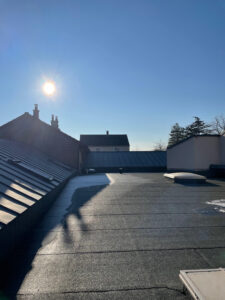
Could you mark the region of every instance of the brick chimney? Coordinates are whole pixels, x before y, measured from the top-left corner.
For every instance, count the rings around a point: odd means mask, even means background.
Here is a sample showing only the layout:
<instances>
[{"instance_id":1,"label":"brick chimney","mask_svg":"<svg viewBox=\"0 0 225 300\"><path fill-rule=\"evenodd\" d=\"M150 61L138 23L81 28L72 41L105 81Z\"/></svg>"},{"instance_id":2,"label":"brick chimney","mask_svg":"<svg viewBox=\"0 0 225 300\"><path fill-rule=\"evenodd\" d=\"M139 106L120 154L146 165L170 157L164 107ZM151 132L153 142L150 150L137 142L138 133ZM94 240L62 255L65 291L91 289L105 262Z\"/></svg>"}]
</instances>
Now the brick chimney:
<instances>
[{"instance_id":1,"label":"brick chimney","mask_svg":"<svg viewBox=\"0 0 225 300\"><path fill-rule=\"evenodd\" d=\"M39 119L39 115L38 104L35 104L34 107L33 113L33 117L36 119Z\"/></svg>"}]
</instances>

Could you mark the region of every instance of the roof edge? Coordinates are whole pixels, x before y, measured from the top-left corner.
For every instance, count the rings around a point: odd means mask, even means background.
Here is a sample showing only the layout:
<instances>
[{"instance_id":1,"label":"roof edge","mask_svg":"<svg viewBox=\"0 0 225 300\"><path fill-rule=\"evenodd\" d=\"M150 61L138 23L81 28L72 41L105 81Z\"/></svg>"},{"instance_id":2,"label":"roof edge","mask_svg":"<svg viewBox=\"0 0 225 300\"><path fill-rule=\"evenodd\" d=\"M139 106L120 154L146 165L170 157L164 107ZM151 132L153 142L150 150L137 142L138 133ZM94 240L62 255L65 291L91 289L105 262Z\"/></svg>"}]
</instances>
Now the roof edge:
<instances>
[{"instance_id":1,"label":"roof edge","mask_svg":"<svg viewBox=\"0 0 225 300\"><path fill-rule=\"evenodd\" d=\"M4 124L0 126L0 129L4 128L8 126L15 121L29 115L29 114L30 113L27 112L23 113L23 114L19 116Z\"/></svg>"},{"instance_id":2,"label":"roof edge","mask_svg":"<svg viewBox=\"0 0 225 300\"><path fill-rule=\"evenodd\" d=\"M57 129L53 127L49 124L45 122L40 119L35 119L30 113L26 112L24 113L18 117L17 117L10 121L6 123L1 126L0 125L0 129L6 128L14 122L20 119L25 118L26 118L26 117L31 119L36 122L40 122L46 126L47 126L53 129L58 131L60 133L71 139L79 144L80 142L80 141L69 135L59 129Z\"/></svg>"},{"instance_id":3,"label":"roof edge","mask_svg":"<svg viewBox=\"0 0 225 300\"><path fill-rule=\"evenodd\" d=\"M197 135L191 136L182 140L183 141L180 141L177 143L171 146L168 146L167 149L170 149L178 145L187 141L188 140L192 139L192 138L207 137L219 137L222 135L216 134L204 134L200 135Z\"/></svg>"}]
</instances>

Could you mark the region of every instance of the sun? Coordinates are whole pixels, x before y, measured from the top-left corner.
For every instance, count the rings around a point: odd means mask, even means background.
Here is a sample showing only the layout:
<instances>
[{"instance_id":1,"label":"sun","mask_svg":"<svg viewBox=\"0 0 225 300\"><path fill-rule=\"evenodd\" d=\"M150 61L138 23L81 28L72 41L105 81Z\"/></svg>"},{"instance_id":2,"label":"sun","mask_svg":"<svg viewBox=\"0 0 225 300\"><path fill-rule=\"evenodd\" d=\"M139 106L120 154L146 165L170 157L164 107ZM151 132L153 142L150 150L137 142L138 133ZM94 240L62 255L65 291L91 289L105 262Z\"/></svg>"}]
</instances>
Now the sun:
<instances>
[{"instance_id":1,"label":"sun","mask_svg":"<svg viewBox=\"0 0 225 300\"><path fill-rule=\"evenodd\" d=\"M56 91L56 87L54 82L49 80L50 81L47 81L44 83L42 88L45 95L49 96L53 96L54 95Z\"/></svg>"}]
</instances>

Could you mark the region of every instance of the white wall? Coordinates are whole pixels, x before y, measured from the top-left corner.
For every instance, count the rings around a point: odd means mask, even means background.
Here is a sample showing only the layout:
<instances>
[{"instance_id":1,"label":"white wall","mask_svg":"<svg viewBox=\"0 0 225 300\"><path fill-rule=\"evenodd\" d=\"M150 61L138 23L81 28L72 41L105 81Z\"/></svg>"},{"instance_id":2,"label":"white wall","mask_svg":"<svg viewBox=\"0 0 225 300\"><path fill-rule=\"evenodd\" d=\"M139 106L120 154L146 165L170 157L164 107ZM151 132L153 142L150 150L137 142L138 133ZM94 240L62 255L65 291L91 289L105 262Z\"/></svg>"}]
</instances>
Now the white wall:
<instances>
[{"instance_id":1,"label":"white wall","mask_svg":"<svg viewBox=\"0 0 225 300\"><path fill-rule=\"evenodd\" d=\"M114 151L127 151L131 150L129 148L129 146L100 146L98 147L94 146L90 146L88 147L90 151L111 151L109 152Z\"/></svg>"},{"instance_id":2,"label":"white wall","mask_svg":"<svg viewBox=\"0 0 225 300\"><path fill-rule=\"evenodd\" d=\"M196 170L194 171L203 170L208 170L211 164L221 164L221 144L220 137L216 136L197 136L199 137L194 137L187 140L167 150L167 169L170 170L176 169L179 170ZM224 150L225 148L225 140L224 142ZM225 153L224 155L224 162L225 160Z\"/></svg>"}]
</instances>

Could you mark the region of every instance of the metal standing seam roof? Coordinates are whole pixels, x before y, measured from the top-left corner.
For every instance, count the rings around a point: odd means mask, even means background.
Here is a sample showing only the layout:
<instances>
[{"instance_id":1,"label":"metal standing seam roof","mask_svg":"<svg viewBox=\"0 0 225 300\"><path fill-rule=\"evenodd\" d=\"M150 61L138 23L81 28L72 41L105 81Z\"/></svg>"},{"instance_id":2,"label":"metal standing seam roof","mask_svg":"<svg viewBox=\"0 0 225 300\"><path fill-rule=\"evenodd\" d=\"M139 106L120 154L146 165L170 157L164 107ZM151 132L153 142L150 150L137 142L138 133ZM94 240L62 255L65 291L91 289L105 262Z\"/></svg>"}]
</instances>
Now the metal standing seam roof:
<instances>
[{"instance_id":1,"label":"metal standing seam roof","mask_svg":"<svg viewBox=\"0 0 225 300\"><path fill-rule=\"evenodd\" d=\"M88 146L129 146L129 143L128 138L126 134L102 134L96 135L92 134L94 135L80 135L80 142Z\"/></svg>"},{"instance_id":2,"label":"metal standing seam roof","mask_svg":"<svg viewBox=\"0 0 225 300\"><path fill-rule=\"evenodd\" d=\"M72 174L75 170L69 167L51 159L47 156L32 148L26 145L16 142L10 140L0 139L0 229L2 228L38 201L44 196L51 191Z\"/></svg>"},{"instance_id":3,"label":"metal standing seam roof","mask_svg":"<svg viewBox=\"0 0 225 300\"><path fill-rule=\"evenodd\" d=\"M132 167L166 167L166 151L122 151L120 152L90 152L87 157L84 167L89 168L101 168Z\"/></svg>"}]
</instances>

